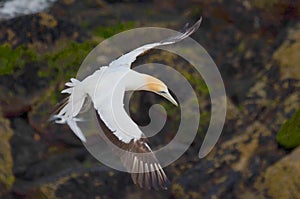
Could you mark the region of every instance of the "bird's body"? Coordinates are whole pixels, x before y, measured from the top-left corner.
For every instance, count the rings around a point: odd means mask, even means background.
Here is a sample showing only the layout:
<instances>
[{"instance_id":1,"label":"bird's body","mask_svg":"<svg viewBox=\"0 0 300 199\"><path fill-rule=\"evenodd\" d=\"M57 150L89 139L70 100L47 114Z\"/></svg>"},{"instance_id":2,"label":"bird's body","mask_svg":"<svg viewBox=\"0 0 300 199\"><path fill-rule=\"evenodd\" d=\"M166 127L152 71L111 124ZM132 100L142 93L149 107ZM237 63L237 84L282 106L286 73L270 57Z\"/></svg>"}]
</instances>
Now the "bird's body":
<instances>
[{"instance_id":1,"label":"bird's body","mask_svg":"<svg viewBox=\"0 0 300 199\"><path fill-rule=\"evenodd\" d=\"M135 83L138 83L139 79L143 80L139 77L141 74L127 68L115 68L105 67L100 69L101 77L97 77L99 74L92 75L91 82L87 82L89 85L96 80L96 85L92 86L95 88L89 88L88 94L91 98L94 103L94 107L97 111L100 117L104 122L109 129L122 141L126 143L130 143L131 139L137 140L141 138L142 134L141 130L138 127L131 119L126 112L123 106L123 102L125 91L133 90Z\"/></svg>"},{"instance_id":2,"label":"bird's body","mask_svg":"<svg viewBox=\"0 0 300 199\"><path fill-rule=\"evenodd\" d=\"M69 87L61 92L69 94L68 100L62 109L54 117L57 123L67 123L76 135L84 142L86 142L86 138L77 124L80 120L77 116L83 108L86 100L90 99L97 114L98 121L101 128L104 129L105 134L112 143L120 148L118 154L122 162L126 168L132 175L133 181L142 187L151 188L166 188L166 184L168 180L163 170L148 144L144 134L128 115L124 108L123 99L126 91L131 91L144 90L154 92L164 97L177 106L177 103L170 94L166 85L161 81L153 77L146 74L139 73L131 69L131 65L136 59L140 55L146 51L155 47L163 45L167 45L178 42L192 34L200 25L201 19L184 33L172 38L152 44L147 44L128 53L113 61L107 66L102 66L92 74L81 81L73 78L65 85Z\"/></svg>"}]
</instances>

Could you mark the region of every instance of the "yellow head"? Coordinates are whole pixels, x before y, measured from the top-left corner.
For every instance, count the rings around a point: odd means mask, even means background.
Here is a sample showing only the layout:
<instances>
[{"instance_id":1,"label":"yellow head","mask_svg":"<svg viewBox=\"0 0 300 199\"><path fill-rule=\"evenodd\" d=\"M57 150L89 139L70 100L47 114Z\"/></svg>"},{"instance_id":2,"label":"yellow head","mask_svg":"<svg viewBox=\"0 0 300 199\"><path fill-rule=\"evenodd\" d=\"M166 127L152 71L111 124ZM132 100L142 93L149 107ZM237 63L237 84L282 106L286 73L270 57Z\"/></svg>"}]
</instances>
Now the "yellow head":
<instances>
[{"instance_id":1,"label":"yellow head","mask_svg":"<svg viewBox=\"0 0 300 199\"><path fill-rule=\"evenodd\" d=\"M149 75L145 75L146 84L145 85L143 88L143 90L145 90L149 91L154 92L159 95L160 95L168 100L175 105L178 106L177 102L176 101L169 92L168 87L160 80L156 78Z\"/></svg>"}]
</instances>

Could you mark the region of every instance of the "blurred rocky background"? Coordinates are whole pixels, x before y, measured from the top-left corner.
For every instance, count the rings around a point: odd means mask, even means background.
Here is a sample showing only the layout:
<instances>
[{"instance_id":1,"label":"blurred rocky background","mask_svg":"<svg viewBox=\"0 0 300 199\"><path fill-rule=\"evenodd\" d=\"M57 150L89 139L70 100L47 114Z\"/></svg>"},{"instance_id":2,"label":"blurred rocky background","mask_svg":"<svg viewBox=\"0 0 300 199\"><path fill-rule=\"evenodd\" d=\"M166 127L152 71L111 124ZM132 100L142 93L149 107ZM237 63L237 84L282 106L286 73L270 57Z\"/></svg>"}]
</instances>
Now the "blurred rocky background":
<instances>
[{"instance_id":1,"label":"blurred rocky background","mask_svg":"<svg viewBox=\"0 0 300 199\"><path fill-rule=\"evenodd\" d=\"M293 199L300 198L300 86L300 1L264 0L164 0L87 0L29 1L13 0L19 7L17 11L11 8L15 4L6 5L9 1L0 1L0 150L0 199L79 198L98 199L131 198L208 199L225 198L276 198ZM203 22L200 29L192 37L205 47L216 63L222 75L226 87L228 106L226 122L220 139L211 153L203 159L198 158L197 154L210 119L210 104L208 92L199 75L192 71L186 72L182 62L169 54L164 61L178 69L185 75L199 95L201 113L200 128L197 136L190 148L180 159L164 169L172 182L167 191L154 191L142 190L133 184L129 174L116 171L104 166L92 157L81 143L66 126L49 123L48 119L56 104L64 97L60 92L70 77L74 77L81 63L90 50L103 40L119 32L132 28L149 26L164 27L180 30L188 22L192 23L203 15ZM139 101L137 111L132 113L136 122L143 123L149 119L141 114L140 110L160 99L135 94ZM169 131L169 135L154 141L161 145L173 137L172 131L176 132L178 118L170 109L169 117L172 122L164 131ZM156 60L157 55L163 52L153 52L139 60ZM26 11L21 5L28 5ZM37 3L32 5L27 2Z\"/></svg>"}]
</instances>

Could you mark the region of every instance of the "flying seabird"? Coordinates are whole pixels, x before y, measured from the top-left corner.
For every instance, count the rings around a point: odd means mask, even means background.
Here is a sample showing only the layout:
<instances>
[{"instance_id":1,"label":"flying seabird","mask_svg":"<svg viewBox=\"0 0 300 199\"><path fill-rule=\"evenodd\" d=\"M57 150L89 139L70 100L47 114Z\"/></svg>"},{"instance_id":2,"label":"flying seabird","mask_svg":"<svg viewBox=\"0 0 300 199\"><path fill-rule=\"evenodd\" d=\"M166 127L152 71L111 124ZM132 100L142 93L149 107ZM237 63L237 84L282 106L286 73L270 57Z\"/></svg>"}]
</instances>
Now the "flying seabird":
<instances>
[{"instance_id":1,"label":"flying seabird","mask_svg":"<svg viewBox=\"0 0 300 199\"><path fill-rule=\"evenodd\" d=\"M146 137L136 124L129 116L125 110L123 102L125 91L132 91L143 90L153 92L165 98L177 106L177 102L168 91L168 87L160 80L149 75L137 72L131 69L131 64L135 61L137 57L149 50L156 47L166 45L173 44L186 38L196 31L201 24L202 18L200 18L195 24L176 36L154 43L144 45L125 54L113 61L107 66L102 66L92 74L81 81L73 78L65 84L68 87L61 92L69 94L65 101L58 111L58 114L52 116L56 123L62 124L66 123L81 141L86 142L86 138L77 124L81 119L77 117L87 100L91 101L100 126L104 132L107 141L121 150L115 150L119 156L123 165L131 175L134 183L140 186L148 189L153 188L157 189L161 188L165 189L168 183L168 179L159 162L155 156L147 142Z\"/></svg>"}]
</instances>

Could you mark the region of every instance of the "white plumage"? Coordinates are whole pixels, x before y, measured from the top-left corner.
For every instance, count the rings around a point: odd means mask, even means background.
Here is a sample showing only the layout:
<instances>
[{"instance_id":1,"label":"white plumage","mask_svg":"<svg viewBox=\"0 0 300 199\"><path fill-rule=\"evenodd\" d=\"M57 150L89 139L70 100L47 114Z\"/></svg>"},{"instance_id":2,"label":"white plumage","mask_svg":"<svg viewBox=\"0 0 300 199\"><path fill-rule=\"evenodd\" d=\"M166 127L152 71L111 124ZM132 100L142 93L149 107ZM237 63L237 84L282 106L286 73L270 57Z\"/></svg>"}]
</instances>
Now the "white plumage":
<instances>
[{"instance_id":1,"label":"white plumage","mask_svg":"<svg viewBox=\"0 0 300 199\"><path fill-rule=\"evenodd\" d=\"M77 124L81 119L77 117L87 99L91 99L93 105L98 115L99 123L109 131L106 135L112 139L119 146L124 150L139 153L151 152L150 156L144 157L136 155L128 155L128 153L120 155L121 160L129 172L133 173L132 177L135 183L138 183L141 187L145 186L149 188L153 187L156 188L160 187L165 188L165 185L168 180L155 156L146 142L144 134L132 120L126 112L123 103L124 93L128 91L145 90L154 92L164 97L177 106L176 102L170 94L166 85L161 81L151 76L131 70L131 65L136 59L140 55L148 50L159 46L172 44L180 41L190 35L198 29L201 22L201 17L193 26L189 28L183 33L171 38L158 42L142 46L124 55L113 61L107 66L101 67L91 75L80 81L73 78L65 85L69 87L61 92L69 94L68 100L62 109L54 116L55 122L60 124L64 123L68 124L77 137L82 141L86 143L86 138ZM135 173L141 173L146 176L142 176Z\"/></svg>"}]
</instances>

